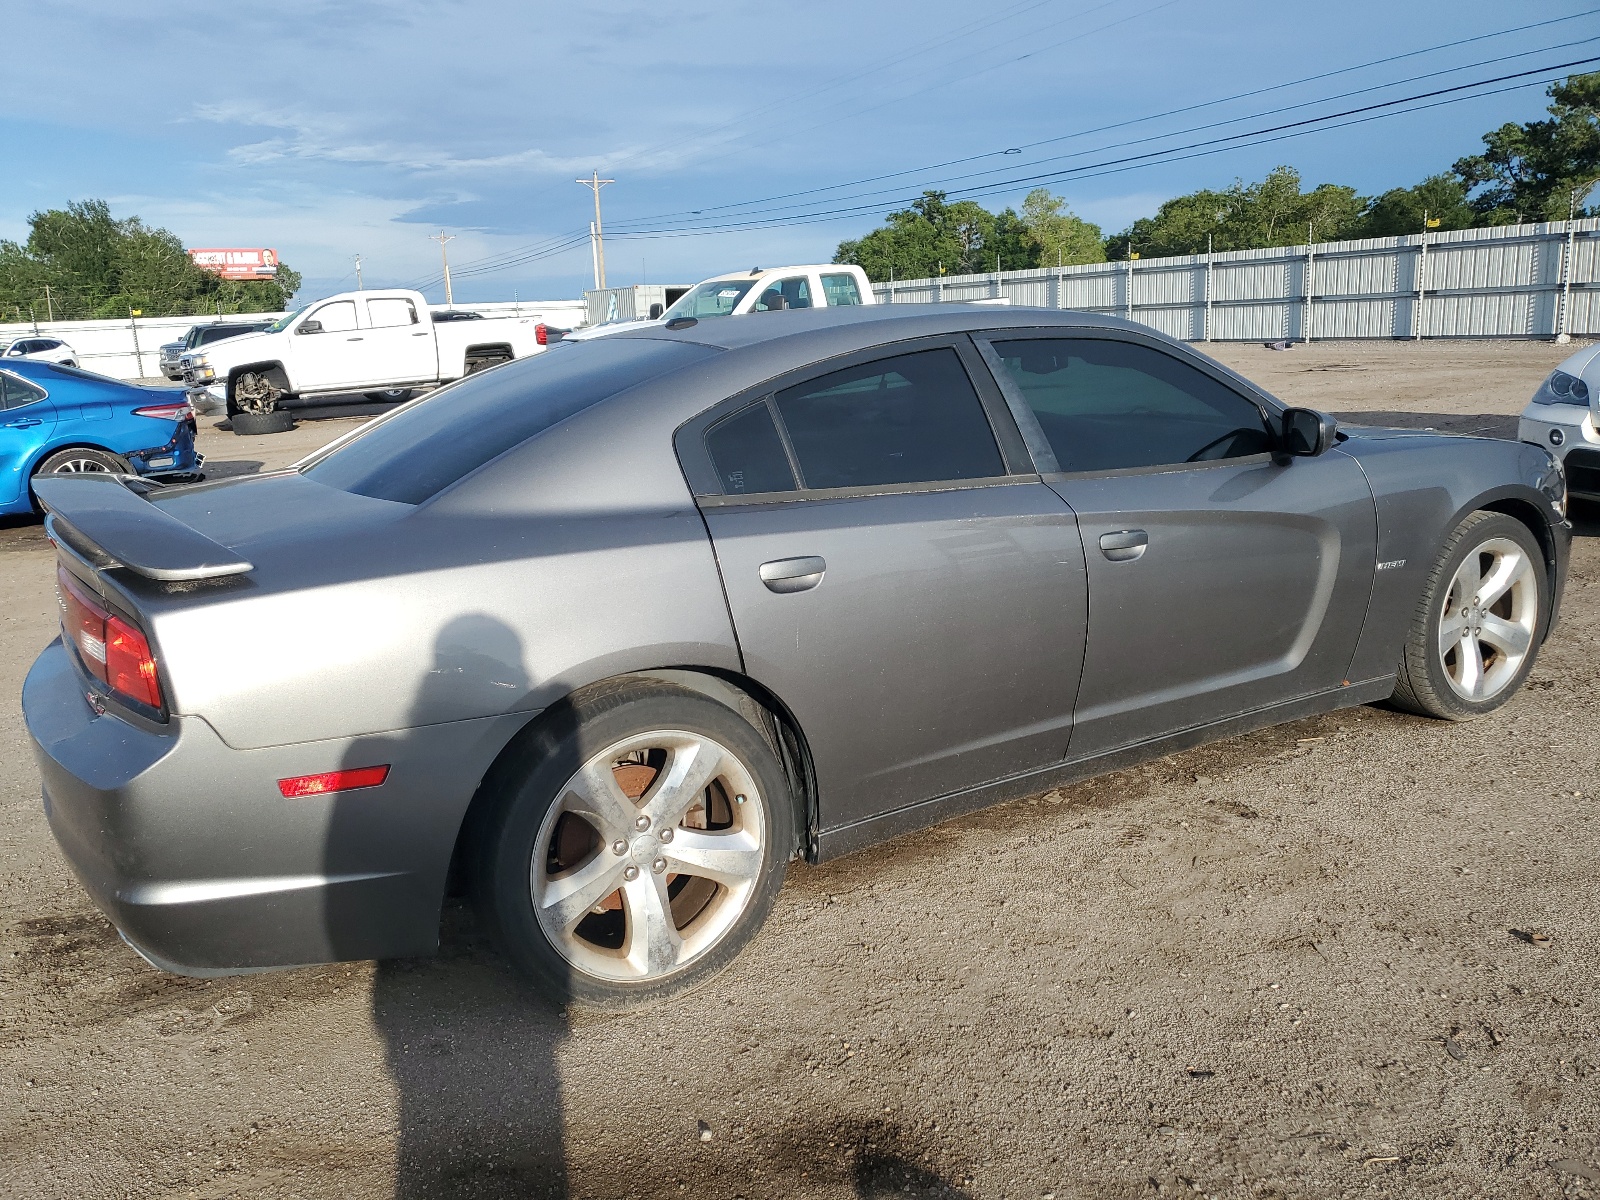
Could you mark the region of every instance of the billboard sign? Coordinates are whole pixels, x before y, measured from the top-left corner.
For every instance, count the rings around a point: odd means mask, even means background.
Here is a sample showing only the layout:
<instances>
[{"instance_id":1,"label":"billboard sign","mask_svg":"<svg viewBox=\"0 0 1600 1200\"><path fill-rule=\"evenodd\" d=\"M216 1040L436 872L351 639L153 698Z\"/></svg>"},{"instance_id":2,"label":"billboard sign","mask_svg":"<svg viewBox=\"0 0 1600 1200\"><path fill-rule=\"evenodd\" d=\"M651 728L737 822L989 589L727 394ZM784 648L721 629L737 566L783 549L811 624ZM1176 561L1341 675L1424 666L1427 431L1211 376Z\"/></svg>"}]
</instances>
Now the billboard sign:
<instances>
[{"instance_id":1,"label":"billboard sign","mask_svg":"<svg viewBox=\"0 0 1600 1200\"><path fill-rule=\"evenodd\" d=\"M187 250L192 260L200 268L215 272L223 278L237 280L266 279L277 275L278 258L275 250L262 248L202 248Z\"/></svg>"}]
</instances>

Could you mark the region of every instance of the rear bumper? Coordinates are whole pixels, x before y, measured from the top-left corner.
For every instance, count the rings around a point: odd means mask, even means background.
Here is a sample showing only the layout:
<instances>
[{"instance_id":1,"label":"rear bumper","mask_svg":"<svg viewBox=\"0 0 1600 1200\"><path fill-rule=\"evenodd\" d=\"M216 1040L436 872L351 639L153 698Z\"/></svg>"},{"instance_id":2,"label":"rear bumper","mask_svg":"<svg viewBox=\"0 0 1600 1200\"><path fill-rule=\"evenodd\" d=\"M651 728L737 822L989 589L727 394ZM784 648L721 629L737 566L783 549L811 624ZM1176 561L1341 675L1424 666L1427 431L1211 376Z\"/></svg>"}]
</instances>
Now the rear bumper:
<instances>
[{"instance_id":1,"label":"rear bumper","mask_svg":"<svg viewBox=\"0 0 1600 1200\"><path fill-rule=\"evenodd\" d=\"M466 722L391 735L246 750L232 749L202 719L176 717L165 727L139 725L91 706L69 652L57 640L40 655L23 685L23 710L41 773L46 814L61 849L94 902L147 959L169 971L206 975L321 962L424 954L436 948L439 913L455 837L478 778L464 779L463 761L491 751L498 721ZM389 780L380 788L286 801L276 787L277 779L375 763L393 763Z\"/></svg>"}]
</instances>

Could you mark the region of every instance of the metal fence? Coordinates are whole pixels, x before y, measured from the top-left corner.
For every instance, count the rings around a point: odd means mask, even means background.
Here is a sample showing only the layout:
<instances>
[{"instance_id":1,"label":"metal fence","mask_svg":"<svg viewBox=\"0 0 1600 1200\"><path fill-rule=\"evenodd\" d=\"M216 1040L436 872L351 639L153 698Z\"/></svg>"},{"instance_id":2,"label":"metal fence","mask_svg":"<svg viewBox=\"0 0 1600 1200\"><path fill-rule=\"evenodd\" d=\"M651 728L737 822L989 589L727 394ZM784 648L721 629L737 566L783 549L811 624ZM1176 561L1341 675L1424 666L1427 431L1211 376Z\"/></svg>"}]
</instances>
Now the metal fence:
<instances>
[{"instance_id":1,"label":"metal fence","mask_svg":"<svg viewBox=\"0 0 1600 1200\"><path fill-rule=\"evenodd\" d=\"M873 286L880 303L988 301L1119 315L1189 341L1448 338L1539 338L1600 333L1600 218L1579 220L1064 267L879 283Z\"/></svg>"},{"instance_id":2,"label":"metal fence","mask_svg":"<svg viewBox=\"0 0 1600 1200\"><path fill-rule=\"evenodd\" d=\"M82 367L121 379L158 378L160 345L181 339L189 328L200 325L274 319L282 313L253 313L212 317L183 316L83 321L43 321L0 324L0 346L22 338L45 336L60 338L73 348ZM486 317L515 316L547 320L564 328L579 323L583 314L583 301L497 302L455 305L459 309L481 312Z\"/></svg>"}]
</instances>

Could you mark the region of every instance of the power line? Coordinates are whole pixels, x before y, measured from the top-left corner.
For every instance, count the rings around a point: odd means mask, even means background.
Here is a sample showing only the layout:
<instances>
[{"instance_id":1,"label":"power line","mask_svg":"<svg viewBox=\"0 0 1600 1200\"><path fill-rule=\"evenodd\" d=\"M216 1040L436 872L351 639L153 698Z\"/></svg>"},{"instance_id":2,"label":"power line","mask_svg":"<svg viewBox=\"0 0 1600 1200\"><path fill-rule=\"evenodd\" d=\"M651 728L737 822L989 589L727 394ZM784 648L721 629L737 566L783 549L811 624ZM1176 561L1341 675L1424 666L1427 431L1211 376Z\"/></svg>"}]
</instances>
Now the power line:
<instances>
[{"instance_id":1,"label":"power line","mask_svg":"<svg viewBox=\"0 0 1600 1200\"><path fill-rule=\"evenodd\" d=\"M644 221L713 213L745 208L751 205L826 193L970 163L993 157L1011 155L1046 145L1128 127L1225 104L1387 64L1599 14L1600 8L1591 8L1582 12L1438 44L1285 82L1241 92L1196 104L1064 134L1020 145L837 184L693 210L683 210L637 219ZM616 224L628 225L628 218Z\"/></svg>"},{"instance_id":2,"label":"power line","mask_svg":"<svg viewBox=\"0 0 1600 1200\"><path fill-rule=\"evenodd\" d=\"M1600 35L1531 51L1527 51L1374 85L1282 107L1153 135L1147 137L1044 159L1033 165L1038 166L1104 152L1113 149L1122 149L1268 117L1369 93L1528 56L1600 41ZM938 182L946 189L955 184L997 174L1007 168L995 169L948 177ZM865 201L875 197L904 195L897 189L882 189L838 198L849 201ZM749 209L742 215L753 216L806 209L811 205L795 204L769 209ZM613 224L617 235L628 232L630 225L644 223L642 219L635 222L622 221ZM1345 114L1331 114L1327 120ZM732 209L740 206L728 205L723 209ZM1464 88L1481 85L1467 83Z\"/></svg>"},{"instance_id":3,"label":"power line","mask_svg":"<svg viewBox=\"0 0 1600 1200\"><path fill-rule=\"evenodd\" d=\"M1380 113L1376 110L1460 90L1540 72L1525 72L1432 92L1296 122L1082 166L1049 173L1013 178L954 193L970 197L1006 191L1027 183L1041 183L1069 177L1094 178L1142 167L1192 159L1241 148L1285 140L1327 128L1339 128L1558 81L1562 75L1533 79L1474 95L1454 95L1412 108ZM729 223L721 226L694 226L613 234L617 237L644 239L668 236L689 236L827 222L880 209L879 203L784 218ZM1358 114L1371 114L1333 124L1324 123ZM1598 57L1563 66L1600 62ZM1542 71L1562 69L1554 65Z\"/></svg>"}]
</instances>

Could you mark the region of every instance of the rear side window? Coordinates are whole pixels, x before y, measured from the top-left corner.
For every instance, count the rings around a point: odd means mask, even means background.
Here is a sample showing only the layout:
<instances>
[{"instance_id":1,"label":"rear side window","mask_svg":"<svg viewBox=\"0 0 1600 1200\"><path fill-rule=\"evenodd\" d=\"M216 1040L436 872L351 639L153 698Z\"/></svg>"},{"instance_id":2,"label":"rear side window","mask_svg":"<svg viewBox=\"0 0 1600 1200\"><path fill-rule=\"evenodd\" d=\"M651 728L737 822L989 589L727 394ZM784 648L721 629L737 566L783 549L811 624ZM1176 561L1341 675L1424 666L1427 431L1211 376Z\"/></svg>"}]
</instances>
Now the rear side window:
<instances>
[{"instance_id":1,"label":"rear side window","mask_svg":"<svg viewBox=\"0 0 1600 1200\"><path fill-rule=\"evenodd\" d=\"M860 305L862 301L857 281L853 275L846 273L822 274L821 281L827 306L841 306Z\"/></svg>"},{"instance_id":2,"label":"rear side window","mask_svg":"<svg viewBox=\"0 0 1600 1200\"><path fill-rule=\"evenodd\" d=\"M380 298L366 301L370 323L373 328L384 328L413 325L419 322L412 301L404 298Z\"/></svg>"},{"instance_id":3,"label":"rear side window","mask_svg":"<svg viewBox=\"0 0 1600 1200\"><path fill-rule=\"evenodd\" d=\"M1190 364L1149 347L1119 341L1069 338L996 341L994 347L1013 383L1031 408L1063 471L1080 472L1184 464L1248 456L1272 450L1272 439L1262 411L1256 404Z\"/></svg>"},{"instance_id":4,"label":"rear side window","mask_svg":"<svg viewBox=\"0 0 1600 1200\"><path fill-rule=\"evenodd\" d=\"M794 490L795 484L787 456L767 405L764 400L718 422L706 433L705 442L724 494L730 496Z\"/></svg>"},{"instance_id":5,"label":"rear side window","mask_svg":"<svg viewBox=\"0 0 1600 1200\"><path fill-rule=\"evenodd\" d=\"M873 361L839 371L777 393L776 402L808 489L946 481L1001 476L1006 471L982 405L954 349L940 348Z\"/></svg>"},{"instance_id":6,"label":"rear side window","mask_svg":"<svg viewBox=\"0 0 1600 1200\"><path fill-rule=\"evenodd\" d=\"M44 399L46 395L44 390L15 376L0 372L0 410L14 409Z\"/></svg>"},{"instance_id":7,"label":"rear side window","mask_svg":"<svg viewBox=\"0 0 1600 1200\"><path fill-rule=\"evenodd\" d=\"M304 473L318 482L353 493L412 504L420 503L510 449L609 396L720 353L704 345L616 337L573 343L468 378L371 423L357 438L309 464Z\"/></svg>"}]
</instances>

